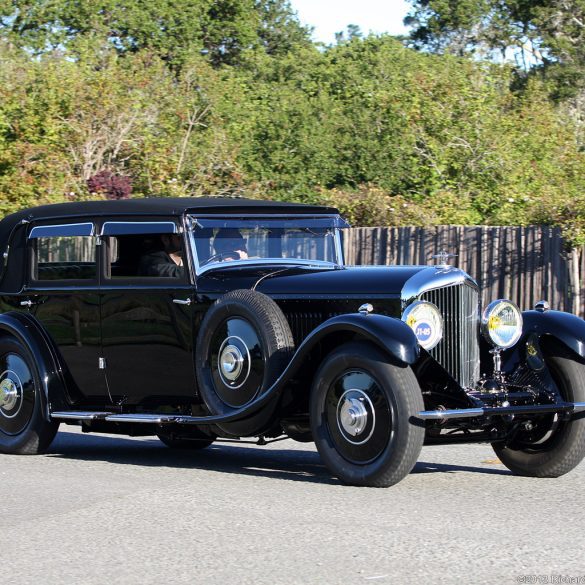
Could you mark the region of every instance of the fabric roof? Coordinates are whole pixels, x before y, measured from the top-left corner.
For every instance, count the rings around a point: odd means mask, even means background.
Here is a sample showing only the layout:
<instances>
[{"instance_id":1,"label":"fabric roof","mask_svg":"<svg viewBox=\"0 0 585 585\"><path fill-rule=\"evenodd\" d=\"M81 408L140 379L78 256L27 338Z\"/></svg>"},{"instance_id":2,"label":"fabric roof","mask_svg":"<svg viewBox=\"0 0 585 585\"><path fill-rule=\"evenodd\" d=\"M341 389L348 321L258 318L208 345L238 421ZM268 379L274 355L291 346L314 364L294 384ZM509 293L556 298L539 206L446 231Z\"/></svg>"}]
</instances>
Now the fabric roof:
<instances>
[{"instance_id":1,"label":"fabric roof","mask_svg":"<svg viewBox=\"0 0 585 585\"><path fill-rule=\"evenodd\" d=\"M5 217L0 223L0 245L3 244L12 228L23 220L31 221L45 219L65 219L71 217L129 215L168 215L179 216L186 212L192 212L238 214L260 213L295 214L325 214L338 213L337 209L329 207L238 198L206 197L186 198L143 198L119 200L86 201L46 205L25 209Z\"/></svg>"}]
</instances>

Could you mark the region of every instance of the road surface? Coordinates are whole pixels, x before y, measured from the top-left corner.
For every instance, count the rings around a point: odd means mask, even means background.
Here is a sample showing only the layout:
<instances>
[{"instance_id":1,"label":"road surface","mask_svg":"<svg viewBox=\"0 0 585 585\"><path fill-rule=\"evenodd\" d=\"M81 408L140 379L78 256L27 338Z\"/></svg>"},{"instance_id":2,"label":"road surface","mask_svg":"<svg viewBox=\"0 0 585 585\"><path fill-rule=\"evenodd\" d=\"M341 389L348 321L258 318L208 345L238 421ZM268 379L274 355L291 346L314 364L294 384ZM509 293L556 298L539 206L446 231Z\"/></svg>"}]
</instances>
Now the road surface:
<instances>
[{"instance_id":1,"label":"road surface","mask_svg":"<svg viewBox=\"0 0 585 585\"><path fill-rule=\"evenodd\" d=\"M495 457L489 445L425 447L413 472L397 486L386 489L344 487L323 467L313 445L284 441L267 446L218 444L196 453L172 451L155 438L136 439L107 435L83 435L76 427L63 425L49 453L43 456L0 456L0 551L2 584L208 584L232 585L450 583L554 583L557 578L585 579L585 463L558 480L513 477Z\"/></svg>"}]
</instances>

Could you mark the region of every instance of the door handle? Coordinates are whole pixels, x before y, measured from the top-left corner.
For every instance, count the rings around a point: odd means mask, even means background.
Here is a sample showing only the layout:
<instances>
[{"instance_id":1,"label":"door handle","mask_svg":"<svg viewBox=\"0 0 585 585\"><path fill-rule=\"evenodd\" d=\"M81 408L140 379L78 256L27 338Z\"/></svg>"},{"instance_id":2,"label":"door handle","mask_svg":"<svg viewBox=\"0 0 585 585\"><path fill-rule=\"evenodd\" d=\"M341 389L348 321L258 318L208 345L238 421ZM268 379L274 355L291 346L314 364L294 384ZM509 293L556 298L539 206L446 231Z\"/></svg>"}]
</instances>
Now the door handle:
<instances>
[{"instance_id":1,"label":"door handle","mask_svg":"<svg viewBox=\"0 0 585 585\"><path fill-rule=\"evenodd\" d=\"M20 306L24 306L30 308L34 305L42 304L41 303L41 301L33 301L29 299L25 300L20 302Z\"/></svg>"},{"instance_id":2,"label":"door handle","mask_svg":"<svg viewBox=\"0 0 585 585\"><path fill-rule=\"evenodd\" d=\"M175 303L181 305L185 305L189 306L191 303L192 302L190 298L189 298L185 300L181 299L173 299L173 303Z\"/></svg>"}]
</instances>

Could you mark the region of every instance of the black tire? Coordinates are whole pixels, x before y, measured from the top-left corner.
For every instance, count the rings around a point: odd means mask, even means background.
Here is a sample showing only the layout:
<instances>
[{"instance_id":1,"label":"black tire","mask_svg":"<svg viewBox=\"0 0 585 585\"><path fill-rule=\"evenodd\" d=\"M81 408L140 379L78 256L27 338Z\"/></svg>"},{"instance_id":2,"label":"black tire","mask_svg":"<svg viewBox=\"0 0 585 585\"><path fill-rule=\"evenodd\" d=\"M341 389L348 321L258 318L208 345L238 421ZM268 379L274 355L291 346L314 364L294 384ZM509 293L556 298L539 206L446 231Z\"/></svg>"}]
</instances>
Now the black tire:
<instances>
[{"instance_id":1,"label":"black tire","mask_svg":"<svg viewBox=\"0 0 585 585\"><path fill-rule=\"evenodd\" d=\"M190 432L188 437L183 435L184 434L176 435L173 433L164 433L162 432L157 434L160 441L170 448L184 450L200 450L212 445L215 439L200 432Z\"/></svg>"},{"instance_id":2,"label":"black tire","mask_svg":"<svg viewBox=\"0 0 585 585\"><path fill-rule=\"evenodd\" d=\"M235 290L224 295L209 309L199 331L196 344L196 370L199 389L202 397L210 412L215 415L230 414L250 403L268 389L278 378L290 360L294 346L292 334L286 318L276 303L264 294L250 290ZM229 434L239 436L250 436L256 434L269 424L274 408L272 402L255 415L241 422L218 424L220 428Z\"/></svg>"},{"instance_id":3,"label":"black tire","mask_svg":"<svg viewBox=\"0 0 585 585\"><path fill-rule=\"evenodd\" d=\"M318 450L326 467L346 484L375 487L388 487L402 480L414 468L424 441L424 426L415 424L415 414L425 409L420 388L410 367L389 362L388 357L373 345L365 342L354 342L343 345L327 356L315 376L310 401L310 417L312 433Z\"/></svg>"},{"instance_id":4,"label":"black tire","mask_svg":"<svg viewBox=\"0 0 585 585\"><path fill-rule=\"evenodd\" d=\"M495 453L505 466L517 475L532 477L558 477L567 473L576 467L585 458L585 418L564 421L559 419L558 415L544 415L533 420L534 426L531 432L521 431L510 444L492 443ZM585 363L565 350L557 348L554 355L546 358L547 364L563 398L567 401L585 402Z\"/></svg>"},{"instance_id":5,"label":"black tire","mask_svg":"<svg viewBox=\"0 0 585 585\"><path fill-rule=\"evenodd\" d=\"M0 453L27 455L45 452L53 440L58 429L59 422L48 422L44 416L43 409L44 401L38 372L30 353L20 342L13 338L4 337L0 339Z\"/></svg>"}]
</instances>

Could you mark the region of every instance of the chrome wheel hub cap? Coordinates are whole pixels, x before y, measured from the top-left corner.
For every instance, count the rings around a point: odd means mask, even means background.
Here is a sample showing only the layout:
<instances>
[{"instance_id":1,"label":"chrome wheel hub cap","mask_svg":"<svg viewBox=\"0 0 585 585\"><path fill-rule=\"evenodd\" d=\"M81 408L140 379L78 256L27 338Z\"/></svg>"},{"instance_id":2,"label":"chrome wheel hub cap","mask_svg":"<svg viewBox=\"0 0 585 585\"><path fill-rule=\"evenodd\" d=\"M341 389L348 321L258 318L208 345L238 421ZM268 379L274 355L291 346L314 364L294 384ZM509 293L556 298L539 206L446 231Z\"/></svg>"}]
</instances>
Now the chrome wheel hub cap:
<instances>
[{"instance_id":1,"label":"chrome wheel hub cap","mask_svg":"<svg viewBox=\"0 0 585 585\"><path fill-rule=\"evenodd\" d=\"M375 425L375 412L370 399L365 392L357 389L353 389L345 392L339 400L337 408L337 420L339 428L343 435L351 442L355 444L361 444L366 442L373 433ZM371 420L369 427L369 433L363 433Z\"/></svg>"},{"instance_id":2,"label":"chrome wheel hub cap","mask_svg":"<svg viewBox=\"0 0 585 585\"><path fill-rule=\"evenodd\" d=\"M237 336L231 336L223 341L220 348L218 358L218 368L219 374L223 382L232 389L240 388L246 381L250 375L251 360L249 351L243 339Z\"/></svg>"},{"instance_id":3,"label":"chrome wheel hub cap","mask_svg":"<svg viewBox=\"0 0 585 585\"><path fill-rule=\"evenodd\" d=\"M0 383L0 412L5 416L9 418L16 416L22 403L22 394L17 376L15 381L10 377L4 377ZM5 372L4 375L11 373L9 372Z\"/></svg>"},{"instance_id":4,"label":"chrome wheel hub cap","mask_svg":"<svg viewBox=\"0 0 585 585\"><path fill-rule=\"evenodd\" d=\"M225 346L220 355L220 366L222 377L224 377L228 380L232 381L238 378L243 368L244 358L239 348L234 345Z\"/></svg>"},{"instance_id":5,"label":"chrome wheel hub cap","mask_svg":"<svg viewBox=\"0 0 585 585\"><path fill-rule=\"evenodd\" d=\"M358 399L352 398L348 398L343 403L340 410L339 416L342 427L348 434L355 436L360 435L367 423L368 416L367 411L362 402Z\"/></svg>"}]
</instances>

